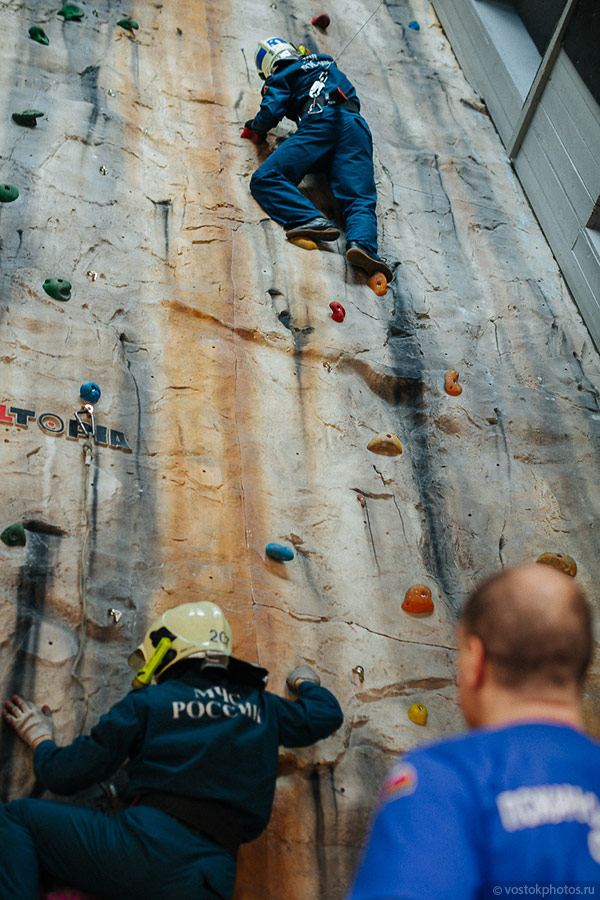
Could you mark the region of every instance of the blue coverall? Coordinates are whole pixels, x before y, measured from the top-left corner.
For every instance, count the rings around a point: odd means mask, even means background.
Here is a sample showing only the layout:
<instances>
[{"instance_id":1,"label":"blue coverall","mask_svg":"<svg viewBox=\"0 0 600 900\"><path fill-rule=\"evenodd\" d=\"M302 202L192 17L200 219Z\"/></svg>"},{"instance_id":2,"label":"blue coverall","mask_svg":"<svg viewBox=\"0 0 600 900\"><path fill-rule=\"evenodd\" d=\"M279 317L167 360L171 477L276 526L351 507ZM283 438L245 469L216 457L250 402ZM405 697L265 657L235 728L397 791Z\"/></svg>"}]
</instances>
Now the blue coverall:
<instances>
[{"instance_id":1,"label":"blue coverall","mask_svg":"<svg viewBox=\"0 0 600 900\"><path fill-rule=\"evenodd\" d=\"M58 794L70 794L111 776L128 757L128 800L155 790L178 796L227 803L244 842L255 839L264 829L270 816L276 781L279 746L304 747L334 732L344 720L336 698L324 688L305 681L299 687L299 699L293 703L263 690L229 682L223 672L193 667L180 677L131 692L104 715L90 733L61 749L51 740L40 743L34 753L34 772L44 787ZM58 881L116 900L224 900L233 895L237 863L232 852L162 810L139 804L110 816L100 811L44 800L24 799L10 802L0 810L0 897L4 900L37 900L41 867Z\"/></svg>"},{"instance_id":2,"label":"blue coverall","mask_svg":"<svg viewBox=\"0 0 600 900\"><path fill-rule=\"evenodd\" d=\"M251 193L271 218L289 229L306 223L323 214L296 187L308 172L325 172L328 176L332 191L340 204L344 220L347 241L355 241L371 253L377 253L376 189L373 172L372 137L368 125L359 112L336 105L325 105L314 113L302 115L297 131L283 142L253 174L250 184ZM321 96L332 95L339 89L347 99L360 105L355 88L328 55L312 54L282 67L267 79L262 90L263 97L259 111L248 127L261 135L276 126L284 116L298 122L312 85L323 71L327 76Z\"/></svg>"}]
</instances>

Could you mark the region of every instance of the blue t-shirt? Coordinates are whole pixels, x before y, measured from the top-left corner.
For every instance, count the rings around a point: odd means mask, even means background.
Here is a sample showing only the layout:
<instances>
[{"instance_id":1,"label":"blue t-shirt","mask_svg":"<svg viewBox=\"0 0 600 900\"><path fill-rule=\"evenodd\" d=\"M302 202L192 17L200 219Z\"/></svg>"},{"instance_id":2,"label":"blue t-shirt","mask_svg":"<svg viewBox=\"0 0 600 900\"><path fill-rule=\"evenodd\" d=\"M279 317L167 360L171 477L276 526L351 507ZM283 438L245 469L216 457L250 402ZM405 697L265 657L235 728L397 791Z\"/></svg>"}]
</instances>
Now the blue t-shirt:
<instances>
[{"instance_id":1,"label":"blue t-shirt","mask_svg":"<svg viewBox=\"0 0 600 900\"><path fill-rule=\"evenodd\" d=\"M384 783L368 845L347 900L471 900L520 894L510 889L537 884L571 885L575 882L595 882L600 897L600 745L573 728L544 722L516 724L496 729L479 730L411 752L398 761Z\"/></svg>"},{"instance_id":2,"label":"blue t-shirt","mask_svg":"<svg viewBox=\"0 0 600 900\"><path fill-rule=\"evenodd\" d=\"M43 786L59 794L69 794L109 777L128 758L128 799L155 790L193 798L217 800L228 805L236 815L246 841L252 840L260 834L268 822L273 801L278 765L278 746L307 746L335 731L343 721L342 712L334 696L325 688L309 682L300 684L298 700L292 702L265 691L191 671L184 676L132 691L100 719L89 735L80 737L66 747L58 747L50 740L38 744L34 756L34 772Z\"/></svg>"}]
</instances>

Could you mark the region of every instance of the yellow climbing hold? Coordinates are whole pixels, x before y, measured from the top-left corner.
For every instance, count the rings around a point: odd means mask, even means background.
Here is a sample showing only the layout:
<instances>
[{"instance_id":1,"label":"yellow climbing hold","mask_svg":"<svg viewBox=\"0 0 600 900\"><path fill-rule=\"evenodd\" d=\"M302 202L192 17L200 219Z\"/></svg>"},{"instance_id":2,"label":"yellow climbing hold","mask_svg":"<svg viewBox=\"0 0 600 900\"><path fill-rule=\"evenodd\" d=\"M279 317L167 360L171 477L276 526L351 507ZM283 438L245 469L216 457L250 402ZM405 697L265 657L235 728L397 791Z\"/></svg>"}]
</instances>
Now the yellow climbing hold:
<instances>
[{"instance_id":1,"label":"yellow climbing hold","mask_svg":"<svg viewBox=\"0 0 600 900\"><path fill-rule=\"evenodd\" d=\"M411 705L408 711L408 716L410 720L416 724L425 725L427 720L427 709L422 703L416 703Z\"/></svg>"},{"instance_id":2,"label":"yellow climbing hold","mask_svg":"<svg viewBox=\"0 0 600 900\"><path fill-rule=\"evenodd\" d=\"M381 433L374 436L368 444L367 449L374 453L382 455L393 456L400 455L403 451L401 443L398 437L392 433Z\"/></svg>"},{"instance_id":3,"label":"yellow climbing hold","mask_svg":"<svg viewBox=\"0 0 600 900\"><path fill-rule=\"evenodd\" d=\"M313 250L318 249L317 243L311 239L299 237L288 239L290 243L295 245L302 249L309 250Z\"/></svg>"},{"instance_id":4,"label":"yellow climbing hold","mask_svg":"<svg viewBox=\"0 0 600 900\"><path fill-rule=\"evenodd\" d=\"M575 561L570 555L559 552L544 552L540 556L535 562L552 566L572 577L575 577L577 573L577 565Z\"/></svg>"}]
</instances>

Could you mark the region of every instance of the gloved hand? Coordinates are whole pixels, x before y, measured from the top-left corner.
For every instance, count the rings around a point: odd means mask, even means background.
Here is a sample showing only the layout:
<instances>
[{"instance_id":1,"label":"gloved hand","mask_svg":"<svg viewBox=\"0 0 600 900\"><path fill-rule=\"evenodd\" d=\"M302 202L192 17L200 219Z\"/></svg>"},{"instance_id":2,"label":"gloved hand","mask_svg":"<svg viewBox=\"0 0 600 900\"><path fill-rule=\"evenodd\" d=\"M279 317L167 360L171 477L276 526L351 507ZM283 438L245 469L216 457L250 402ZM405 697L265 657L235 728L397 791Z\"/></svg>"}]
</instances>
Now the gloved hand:
<instances>
[{"instance_id":1,"label":"gloved hand","mask_svg":"<svg viewBox=\"0 0 600 900\"><path fill-rule=\"evenodd\" d=\"M305 664L296 667L287 675L286 682L290 690L294 693L298 693L300 684L304 681L308 681L320 685L321 683L319 675L309 666Z\"/></svg>"},{"instance_id":2,"label":"gloved hand","mask_svg":"<svg viewBox=\"0 0 600 900\"><path fill-rule=\"evenodd\" d=\"M241 138L250 140L257 145L265 141L265 135L255 132L251 127L253 120L248 120L245 125L241 133Z\"/></svg>"},{"instance_id":3,"label":"gloved hand","mask_svg":"<svg viewBox=\"0 0 600 900\"><path fill-rule=\"evenodd\" d=\"M54 728L51 716L47 715L33 703L15 694L11 701L6 699L3 711L4 718L15 730L20 738L33 749L44 739L54 739Z\"/></svg>"}]
</instances>

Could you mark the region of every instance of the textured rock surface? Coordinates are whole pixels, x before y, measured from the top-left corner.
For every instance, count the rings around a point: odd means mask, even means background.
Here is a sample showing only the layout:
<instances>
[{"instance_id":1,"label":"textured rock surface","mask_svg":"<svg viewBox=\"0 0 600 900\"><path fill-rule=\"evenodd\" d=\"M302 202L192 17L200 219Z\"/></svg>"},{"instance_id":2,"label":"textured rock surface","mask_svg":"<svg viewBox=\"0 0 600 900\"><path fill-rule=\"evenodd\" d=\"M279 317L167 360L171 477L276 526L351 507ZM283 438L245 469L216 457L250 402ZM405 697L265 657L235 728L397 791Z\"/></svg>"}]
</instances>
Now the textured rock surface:
<instances>
[{"instance_id":1,"label":"textured rock surface","mask_svg":"<svg viewBox=\"0 0 600 900\"><path fill-rule=\"evenodd\" d=\"M238 140L241 124L257 110L259 83L252 71L252 49L265 29L336 55L374 6L354 0L333 16L326 35L306 24L322 10L314 3L198 0L134 6L127 10L141 25L133 37L115 25L124 11L111 0L86 5L83 22L63 23L46 4L3 2L1 180L19 187L20 198L1 207L2 256L0 457L4 484L1 528L18 521L28 528L27 547L0 547L5 587L0 605L2 690L18 690L52 706L62 739L75 735L82 716L81 689L71 677L83 611L78 571L83 547L89 623L80 671L89 699L88 727L130 684L125 657L157 611L201 596L221 602L231 619L239 653L270 668L272 689L283 691L285 673L300 660L315 665L343 703L347 720L339 733L311 750L283 753L276 809L267 834L242 851L238 894L246 899L340 898L349 878L382 775L395 753L461 726L454 685L454 618L467 592L482 574L558 549L576 558L581 582L594 597L598 515L599 360L481 103L468 87L428 4L386 1L340 62L355 83L375 139L382 252L400 265L385 297L378 298L345 262L342 242L312 254L289 245L248 194L248 177L269 149ZM92 379L103 389L95 414L109 445L95 447L91 466L87 547L82 442L51 434L79 410L78 385ZM27 754L3 731L1 797L26 796L33 787ZM418 582L431 586L436 611L417 619L400 610L405 590ZM373 456L365 447L375 433L396 432L405 451L398 457ZM72 281L70 302L51 301L42 282L55 275ZM269 540L295 547L296 558L285 566L264 557ZM34 130L12 123L11 113L29 108L45 111ZM314 177L306 182L327 215L336 213L326 186ZM407 720L408 706L425 701L430 715L424 729ZM457 368L464 393L452 398L444 392L444 373ZM31 23L44 26L51 43L43 48L26 37ZM343 324L330 319L333 299L347 309ZM589 716L595 723L595 679L590 680ZM285 123L270 138L271 147L289 132Z\"/></svg>"}]
</instances>

